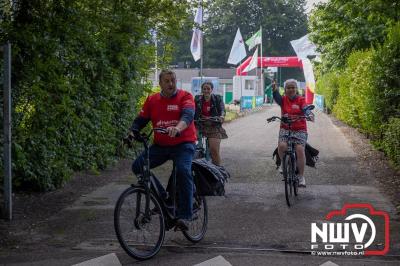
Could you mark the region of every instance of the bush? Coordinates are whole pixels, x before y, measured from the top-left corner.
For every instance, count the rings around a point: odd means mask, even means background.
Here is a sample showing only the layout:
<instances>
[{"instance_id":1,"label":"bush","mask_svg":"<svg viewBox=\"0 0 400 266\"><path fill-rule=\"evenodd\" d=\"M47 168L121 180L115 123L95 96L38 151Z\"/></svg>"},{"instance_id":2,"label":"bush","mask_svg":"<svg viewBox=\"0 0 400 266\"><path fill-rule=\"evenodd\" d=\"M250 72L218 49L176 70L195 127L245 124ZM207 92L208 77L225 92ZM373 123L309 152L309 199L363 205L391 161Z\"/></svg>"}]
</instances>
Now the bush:
<instances>
[{"instance_id":1,"label":"bush","mask_svg":"<svg viewBox=\"0 0 400 266\"><path fill-rule=\"evenodd\" d=\"M359 120L358 113L355 107L354 102L354 93L352 87L353 86L352 73L347 67L340 76L338 84L339 84L337 101L333 108L333 112L336 117L350 125L354 127L359 127Z\"/></svg>"},{"instance_id":2,"label":"bush","mask_svg":"<svg viewBox=\"0 0 400 266\"><path fill-rule=\"evenodd\" d=\"M390 28L388 36L384 44L378 47L376 52L373 57L374 71L374 81L376 89L380 91L381 99L381 109L378 111L382 113L382 118L385 123L389 121L390 117L400 117L400 71L399 73L400 65L400 21L396 25Z\"/></svg>"},{"instance_id":3,"label":"bush","mask_svg":"<svg viewBox=\"0 0 400 266\"><path fill-rule=\"evenodd\" d=\"M316 93L324 96L325 101L325 105L329 113L333 110L333 106L336 104L338 95L339 93L339 81L341 77L341 75L339 71L334 71L324 75L319 79L317 80L316 87Z\"/></svg>"},{"instance_id":4,"label":"bush","mask_svg":"<svg viewBox=\"0 0 400 266\"><path fill-rule=\"evenodd\" d=\"M71 176L74 171L85 169L103 169L115 160L115 151L121 137L125 135L136 113L135 108L139 98L151 88L145 81L154 60L154 46L151 42L150 30L160 21L159 36L170 36L180 28L181 20L186 13L183 4L171 0L157 2L146 0L139 5L134 1L106 1L86 0L36 1L20 0L20 9L13 21L0 16L0 41L10 40L12 44L13 82L13 179L15 187L36 190L51 190L62 186ZM170 8L174 10L174 14L169 13Z\"/></svg>"},{"instance_id":5,"label":"bush","mask_svg":"<svg viewBox=\"0 0 400 266\"><path fill-rule=\"evenodd\" d=\"M372 4L364 5L357 2L348 5L349 1L332 1L318 7L311 18L311 26L314 32L311 37L323 53L323 62L317 70L325 74L320 77L317 83L317 93L325 95L327 109L332 109L334 114L341 120L354 127L358 128L372 138L375 145L380 148L399 166L399 143L400 91L400 23L398 19L398 1L368 1ZM339 16L331 15L335 13L348 14L350 19L344 20ZM387 9L374 7L381 7L388 4ZM362 18L361 13L369 14ZM328 66L334 66L329 71ZM390 13L387 17L386 10Z\"/></svg>"},{"instance_id":6,"label":"bush","mask_svg":"<svg viewBox=\"0 0 400 266\"><path fill-rule=\"evenodd\" d=\"M351 79L350 89L352 93L351 97L352 103L355 109L356 115L358 122L357 126L364 132L375 137L380 135L382 120L382 110L384 103L382 100L382 92L375 86L374 73L375 72L373 58L375 50L371 49L366 51L360 51L352 53L348 59L347 73Z\"/></svg>"},{"instance_id":7,"label":"bush","mask_svg":"<svg viewBox=\"0 0 400 266\"><path fill-rule=\"evenodd\" d=\"M339 94L336 105L334 107L334 113L338 118L351 125L360 129L372 137L377 138L381 136L381 127L384 116L384 110L387 104L383 91L376 86L375 73L375 66L374 59L376 52L373 48L369 50L353 52L347 60L347 66L343 73L339 82Z\"/></svg>"},{"instance_id":8,"label":"bush","mask_svg":"<svg viewBox=\"0 0 400 266\"><path fill-rule=\"evenodd\" d=\"M353 52L347 60L347 65L343 72L339 81L339 93L336 104L333 106L334 113L337 117L350 125L356 127L374 139L376 146L382 148L389 157L395 164L399 165L399 148L398 138L400 106L400 75L398 71L400 68L400 23L398 23L390 29L387 38L383 44L377 47L364 51L359 51ZM325 75L322 80L322 88L328 87L330 75Z\"/></svg>"},{"instance_id":9,"label":"bush","mask_svg":"<svg viewBox=\"0 0 400 266\"><path fill-rule=\"evenodd\" d=\"M389 118L389 123L384 126L385 131L384 132L383 140L382 141L381 146L383 150L387 155L394 163L395 165L400 166L400 118Z\"/></svg>"}]
</instances>

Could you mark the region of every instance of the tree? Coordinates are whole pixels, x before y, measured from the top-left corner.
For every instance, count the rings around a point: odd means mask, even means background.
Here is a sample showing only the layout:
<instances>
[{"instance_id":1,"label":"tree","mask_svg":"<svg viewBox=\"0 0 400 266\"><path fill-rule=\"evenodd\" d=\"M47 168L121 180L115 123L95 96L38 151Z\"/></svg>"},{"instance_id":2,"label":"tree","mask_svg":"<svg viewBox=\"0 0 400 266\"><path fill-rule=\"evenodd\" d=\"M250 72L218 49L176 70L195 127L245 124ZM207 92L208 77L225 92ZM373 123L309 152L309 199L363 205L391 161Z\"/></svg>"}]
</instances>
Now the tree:
<instances>
[{"instance_id":1,"label":"tree","mask_svg":"<svg viewBox=\"0 0 400 266\"><path fill-rule=\"evenodd\" d=\"M262 26L263 30L263 47L264 55L273 56L287 56L295 54L289 42L302 36L307 33L307 20L304 7L305 5L305 0L290 0L286 1L278 0L273 1L261 0L217 0L209 2L205 11L204 32L205 36L204 43L204 67L228 67L226 62L230 52L234 37L239 27L244 39L248 38ZM190 27L185 29L181 34L183 36L181 44L185 45L185 50L181 45L179 51L174 58L174 63L183 58L186 60L191 59L192 65L199 66L194 63L189 50L191 31L188 33Z\"/></svg>"},{"instance_id":2,"label":"tree","mask_svg":"<svg viewBox=\"0 0 400 266\"><path fill-rule=\"evenodd\" d=\"M36 190L45 190L54 189L62 185L70 178L73 171L85 169L95 170L104 168L115 160L115 148L131 124L139 98L152 88L145 80L154 61L154 47L150 32L157 26L159 36L174 36L182 26L182 18L186 15L188 7L186 1L156 0L18 0L20 7L13 20L5 13L0 15L0 39L2 44L6 39L12 42L13 124L13 169L15 186Z\"/></svg>"},{"instance_id":3,"label":"tree","mask_svg":"<svg viewBox=\"0 0 400 266\"><path fill-rule=\"evenodd\" d=\"M369 48L383 42L387 33L388 28L400 19L400 2L395 0L356 0L352 1L342 0L332 0L326 3L320 4L313 10L310 20L311 39L318 47L323 54L323 72L328 71L331 67L336 68L343 68L349 55L354 51Z\"/></svg>"}]
</instances>

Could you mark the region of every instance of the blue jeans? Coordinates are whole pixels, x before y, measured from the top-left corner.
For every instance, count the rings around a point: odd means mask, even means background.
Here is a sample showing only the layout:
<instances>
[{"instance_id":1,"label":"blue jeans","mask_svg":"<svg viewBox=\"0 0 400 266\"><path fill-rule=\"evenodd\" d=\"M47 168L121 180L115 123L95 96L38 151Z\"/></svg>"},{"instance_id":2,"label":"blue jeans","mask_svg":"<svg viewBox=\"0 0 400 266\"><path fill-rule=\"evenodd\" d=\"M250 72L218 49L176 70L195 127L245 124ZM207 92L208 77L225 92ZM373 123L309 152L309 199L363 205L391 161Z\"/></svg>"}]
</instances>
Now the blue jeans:
<instances>
[{"instance_id":1,"label":"blue jeans","mask_svg":"<svg viewBox=\"0 0 400 266\"><path fill-rule=\"evenodd\" d=\"M168 160L173 160L176 168L176 189L178 194L177 219L192 219L193 192L194 188L191 166L193 157L195 152L195 143L184 143L173 146L161 146L154 144L149 149L150 169L154 168L164 163ZM141 174L144 163L144 152L133 162L132 169L135 175ZM161 194L166 195L165 189L164 189L157 179L156 181L157 187Z\"/></svg>"}]
</instances>

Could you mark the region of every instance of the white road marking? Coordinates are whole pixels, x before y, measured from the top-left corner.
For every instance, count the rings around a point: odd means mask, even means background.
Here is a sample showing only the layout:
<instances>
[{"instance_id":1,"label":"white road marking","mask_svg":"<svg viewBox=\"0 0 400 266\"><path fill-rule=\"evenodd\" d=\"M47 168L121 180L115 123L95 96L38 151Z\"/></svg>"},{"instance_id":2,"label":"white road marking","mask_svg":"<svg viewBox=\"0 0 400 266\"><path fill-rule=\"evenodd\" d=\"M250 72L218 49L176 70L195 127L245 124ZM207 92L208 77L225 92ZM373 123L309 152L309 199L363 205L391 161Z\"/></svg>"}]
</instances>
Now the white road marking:
<instances>
[{"instance_id":1,"label":"white road marking","mask_svg":"<svg viewBox=\"0 0 400 266\"><path fill-rule=\"evenodd\" d=\"M232 266L231 264L220 255L218 256L213 258L209 260L203 262L199 264L193 265L196 266Z\"/></svg>"},{"instance_id":2,"label":"white road marking","mask_svg":"<svg viewBox=\"0 0 400 266\"><path fill-rule=\"evenodd\" d=\"M339 266L339 265L334 263L330 261L328 261L324 263L319 266Z\"/></svg>"},{"instance_id":3,"label":"white road marking","mask_svg":"<svg viewBox=\"0 0 400 266\"><path fill-rule=\"evenodd\" d=\"M119 260L115 253L112 253L96 258L73 265L71 266L122 266L122 265Z\"/></svg>"}]
</instances>

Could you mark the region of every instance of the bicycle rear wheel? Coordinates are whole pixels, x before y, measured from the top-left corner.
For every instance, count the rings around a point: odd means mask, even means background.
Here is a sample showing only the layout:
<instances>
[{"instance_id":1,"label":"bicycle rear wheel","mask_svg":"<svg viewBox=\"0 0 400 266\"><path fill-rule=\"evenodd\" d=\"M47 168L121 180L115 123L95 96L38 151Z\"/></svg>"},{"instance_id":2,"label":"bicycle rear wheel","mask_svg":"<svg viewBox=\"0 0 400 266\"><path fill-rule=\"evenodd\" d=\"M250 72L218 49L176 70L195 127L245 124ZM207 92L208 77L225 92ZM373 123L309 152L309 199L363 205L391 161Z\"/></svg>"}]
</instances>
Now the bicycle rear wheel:
<instances>
[{"instance_id":1,"label":"bicycle rear wheel","mask_svg":"<svg viewBox=\"0 0 400 266\"><path fill-rule=\"evenodd\" d=\"M283 163L282 167L284 180L285 188L285 194L286 202L289 207L293 204L294 199L294 195L293 178L294 172L292 166L292 160L290 155L286 154L285 153L283 161L281 162Z\"/></svg>"},{"instance_id":2,"label":"bicycle rear wheel","mask_svg":"<svg viewBox=\"0 0 400 266\"><path fill-rule=\"evenodd\" d=\"M114 226L117 237L123 249L132 257L139 260L149 259L158 253L163 243L165 235L165 218L160 204L153 194L153 193L150 194L149 207L149 213L145 214L146 204L146 193L144 188L138 187L130 187L123 192L117 201L114 212Z\"/></svg>"},{"instance_id":3,"label":"bicycle rear wheel","mask_svg":"<svg viewBox=\"0 0 400 266\"><path fill-rule=\"evenodd\" d=\"M195 193L193 201L193 218L189 225L189 230L183 231L183 235L190 241L194 243L201 241L204 237L207 230L208 218L208 211L207 204L206 200L204 196L200 196Z\"/></svg>"}]
</instances>

